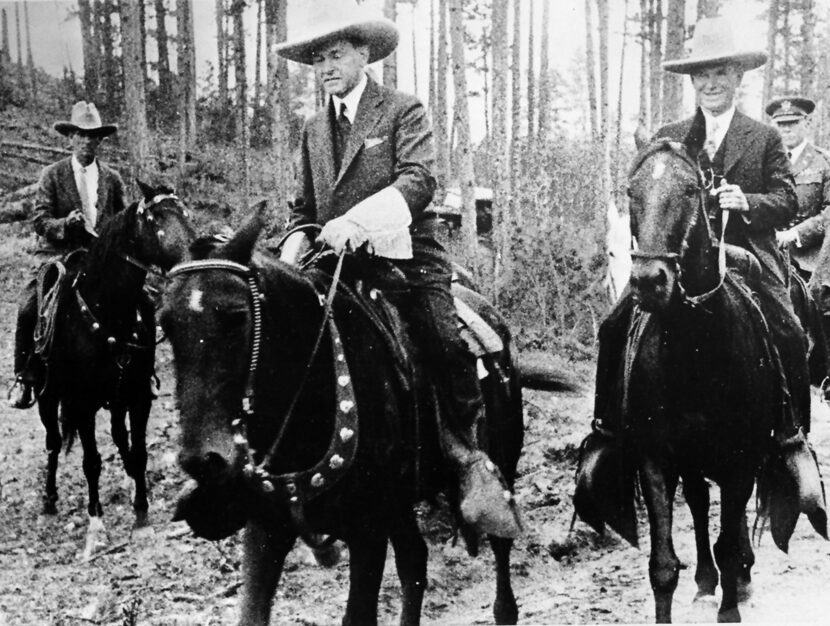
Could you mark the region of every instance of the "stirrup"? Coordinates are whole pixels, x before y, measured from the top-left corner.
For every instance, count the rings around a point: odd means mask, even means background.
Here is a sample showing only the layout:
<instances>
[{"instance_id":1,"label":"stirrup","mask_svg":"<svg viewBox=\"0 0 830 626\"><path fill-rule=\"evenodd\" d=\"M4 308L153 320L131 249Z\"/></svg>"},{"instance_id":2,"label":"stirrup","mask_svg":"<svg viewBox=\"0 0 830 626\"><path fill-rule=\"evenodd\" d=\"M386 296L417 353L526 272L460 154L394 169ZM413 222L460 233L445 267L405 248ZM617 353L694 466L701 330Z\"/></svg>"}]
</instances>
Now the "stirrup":
<instances>
[{"instance_id":1,"label":"stirrup","mask_svg":"<svg viewBox=\"0 0 830 626\"><path fill-rule=\"evenodd\" d=\"M32 407L37 401L37 395L35 392L33 383L29 383L24 381L21 376L17 376L7 393L7 400L12 408L21 409L27 409Z\"/></svg>"},{"instance_id":2,"label":"stirrup","mask_svg":"<svg viewBox=\"0 0 830 626\"><path fill-rule=\"evenodd\" d=\"M830 375L826 375L822 381L819 386L821 393L821 400L825 403L830 404Z\"/></svg>"}]
</instances>

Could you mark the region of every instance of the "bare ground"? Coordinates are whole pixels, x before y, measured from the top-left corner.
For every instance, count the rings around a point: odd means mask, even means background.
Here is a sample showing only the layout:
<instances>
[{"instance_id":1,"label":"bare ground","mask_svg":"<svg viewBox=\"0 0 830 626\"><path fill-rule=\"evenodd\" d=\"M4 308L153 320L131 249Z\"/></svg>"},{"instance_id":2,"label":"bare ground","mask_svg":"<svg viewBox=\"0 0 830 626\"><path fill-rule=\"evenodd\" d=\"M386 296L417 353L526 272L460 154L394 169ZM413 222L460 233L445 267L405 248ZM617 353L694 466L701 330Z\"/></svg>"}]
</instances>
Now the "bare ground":
<instances>
[{"instance_id":1,"label":"bare ground","mask_svg":"<svg viewBox=\"0 0 830 626\"><path fill-rule=\"evenodd\" d=\"M154 405L148 432L152 530L140 536L132 533L131 482L126 478L109 439L109 424L104 413L99 416L98 437L104 462L101 490L109 541L87 565L79 560L86 530L86 487L81 468L80 447L60 459L58 515L41 516L42 471L45 465L44 435L35 410L16 411L0 408L0 626L39 624L113 624L193 625L233 623L237 611L240 549L236 538L214 543L192 538L185 524L170 522L174 498L185 478L175 462L177 433L168 352L161 349L162 396ZM577 446L587 427L592 391L588 382L583 393L568 395L526 392L526 441L517 488L528 530L515 547L512 572L522 623L636 623L653 621L653 604L647 573L648 549L647 525L641 511L641 550L634 549L615 537L600 537L579 522L570 535L572 479ZM758 622L830 622L830 597L824 593L830 574L830 545L813 533L805 519L800 521L787 556L778 552L767 535L757 550L753 597L740 607L745 620ZM491 554L485 547L477 559L468 557L460 542L454 546L449 529L433 520L429 525L429 583L424 606L424 622L435 624L469 624L490 622L494 583ZM275 603L273 624L339 624L347 594L349 569L344 561L329 571L311 564L304 549L291 554ZM0 226L0 285L0 362L6 364L0 382L5 387L10 382L12 337L16 291L32 267L19 226ZM676 551L687 568L682 572L674 606L676 622L715 621L715 603L694 604L694 548L690 516L681 502L676 507ZM830 410L815 400L813 442L825 475L830 464ZM380 621L389 624L397 620L399 590L390 553L380 599ZM572 364L585 381L590 381L591 363ZM717 533L717 488L713 488L712 530Z\"/></svg>"}]
</instances>

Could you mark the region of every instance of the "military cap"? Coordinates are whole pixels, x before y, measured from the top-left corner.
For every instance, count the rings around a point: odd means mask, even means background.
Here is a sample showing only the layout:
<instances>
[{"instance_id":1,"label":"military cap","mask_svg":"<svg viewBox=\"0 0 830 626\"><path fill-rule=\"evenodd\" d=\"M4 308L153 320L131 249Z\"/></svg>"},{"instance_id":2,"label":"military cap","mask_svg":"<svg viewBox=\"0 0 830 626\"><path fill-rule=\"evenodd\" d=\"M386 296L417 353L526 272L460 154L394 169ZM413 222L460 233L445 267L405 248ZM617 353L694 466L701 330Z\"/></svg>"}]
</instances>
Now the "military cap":
<instances>
[{"instance_id":1,"label":"military cap","mask_svg":"<svg viewBox=\"0 0 830 626\"><path fill-rule=\"evenodd\" d=\"M816 104L812 99L796 96L789 96L775 99L768 104L765 109L766 113L771 116L774 121L779 121L784 122L801 120L811 114L815 108Z\"/></svg>"}]
</instances>

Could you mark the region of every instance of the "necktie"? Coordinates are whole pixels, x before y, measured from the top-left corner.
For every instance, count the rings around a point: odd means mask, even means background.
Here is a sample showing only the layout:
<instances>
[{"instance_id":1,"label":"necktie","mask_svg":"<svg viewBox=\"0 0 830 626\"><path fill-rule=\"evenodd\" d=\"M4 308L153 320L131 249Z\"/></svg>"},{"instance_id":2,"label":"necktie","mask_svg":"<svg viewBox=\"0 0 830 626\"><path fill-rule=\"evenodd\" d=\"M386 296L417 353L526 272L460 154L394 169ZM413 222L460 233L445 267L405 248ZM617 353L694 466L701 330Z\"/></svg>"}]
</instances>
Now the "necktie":
<instances>
[{"instance_id":1,"label":"necktie","mask_svg":"<svg viewBox=\"0 0 830 626\"><path fill-rule=\"evenodd\" d=\"M707 138L704 147L711 161L713 160L718 149L717 140L717 133L719 129L719 126L717 121L713 119L707 130Z\"/></svg>"},{"instance_id":2,"label":"necktie","mask_svg":"<svg viewBox=\"0 0 830 626\"><path fill-rule=\"evenodd\" d=\"M787 156L789 160L792 160L792 153L791 151L787 151Z\"/></svg>"},{"instance_id":3,"label":"necktie","mask_svg":"<svg viewBox=\"0 0 830 626\"><path fill-rule=\"evenodd\" d=\"M345 103L341 102L340 106L340 110L336 120L336 132L337 136L336 147L336 165L337 171L339 171L351 129L351 123L346 114L347 108Z\"/></svg>"}]
</instances>

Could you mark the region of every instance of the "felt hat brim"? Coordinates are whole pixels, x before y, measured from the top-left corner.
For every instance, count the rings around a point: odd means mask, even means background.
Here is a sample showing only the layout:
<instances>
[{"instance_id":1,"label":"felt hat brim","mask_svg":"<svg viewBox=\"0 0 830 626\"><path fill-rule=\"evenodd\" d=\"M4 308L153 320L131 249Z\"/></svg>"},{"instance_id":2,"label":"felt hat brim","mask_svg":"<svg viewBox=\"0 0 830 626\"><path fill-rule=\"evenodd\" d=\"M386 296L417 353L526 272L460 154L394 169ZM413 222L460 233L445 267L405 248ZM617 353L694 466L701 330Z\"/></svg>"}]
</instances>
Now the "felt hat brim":
<instances>
[{"instance_id":1,"label":"felt hat brim","mask_svg":"<svg viewBox=\"0 0 830 626\"><path fill-rule=\"evenodd\" d=\"M385 19L378 19L347 24L340 28L323 33L313 34L295 41L284 42L274 47L278 55L293 61L308 65L313 65L313 54L318 51L324 46L339 39L355 40L361 42L369 47L369 54L368 63L373 63L383 59L393 52L398 44L399 36L397 28L393 22Z\"/></svg>"},{"instance_id":2,"label":"felt hat brim","mask_svg":"<svg viewBox=\"0 0 830 626\"><path fill-rule=\"evenodd\" d=\"M722 55L690 57L683 59L663 62L662 66L664 70L675 73L684 74L690 74L697 70L725 63L735 63L741 66L743 71L747 71L758 68L767 62L768 56L765 52L757 51L750 51L748 52L740 52L726 55Z\"/></svg>"},{"instance_id":3,"label":"felt hat brim","mask_svg":"<svg viewBox=\"0 0 830 626\"><path fill-rule=\"evenodd\" d=\"M99 126L87 127L79 126L74 123L66 121L60 121L53 124L53 129L59 133L66 136L71 133L79 131L97 135L101 137L105 137L117 132L118 128L117 124L103 124Z\"/></svg>"}]
</instances>

